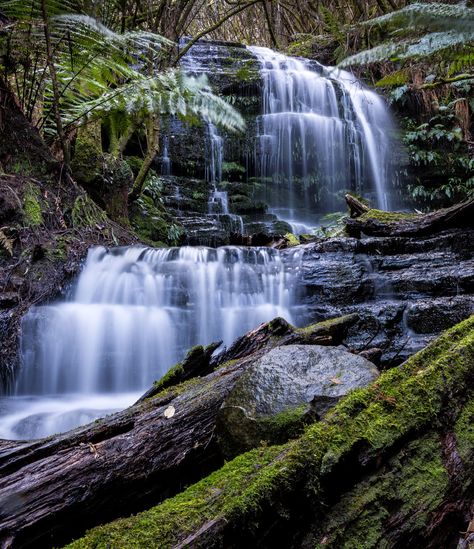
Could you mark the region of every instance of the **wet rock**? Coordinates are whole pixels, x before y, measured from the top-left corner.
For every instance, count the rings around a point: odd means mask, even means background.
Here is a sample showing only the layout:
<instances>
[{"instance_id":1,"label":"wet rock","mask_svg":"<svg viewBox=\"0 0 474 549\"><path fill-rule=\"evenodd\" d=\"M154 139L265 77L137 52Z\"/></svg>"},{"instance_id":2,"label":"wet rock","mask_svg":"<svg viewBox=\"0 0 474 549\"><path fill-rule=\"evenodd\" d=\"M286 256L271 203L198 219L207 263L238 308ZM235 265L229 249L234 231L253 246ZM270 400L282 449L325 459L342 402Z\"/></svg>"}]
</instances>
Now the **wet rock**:
<instances>
[{"instance_id":1,"label":"wet rock","mask_svg":"<svg viewBox=\"0 0 474 549\"><path fill-rule=\"evenodd\" d=\"M474 297L470 296L458 296L451 298L441 298L430 300L421 300L407 307L406 314L406 323L408 328L419 334L433 334L445 329L459 322L474 313Z\"/></svg>"},{"instance_id":2,"label":"wet rock","mask_svg":"<svg viewBox=\"0 0 474 549\"><path fill-rule=\"evenodd\" d=\"M258 445L261 440L279 442L301 426L309 416L321 417L343 396L352 389L368 385L378 377L378 372L372 363L362 357L349 353L342 347L328 347L317 345L289 345L271 350L253 363L242 376L224 402L219 415L218 429L219 437L224 453L229 456Z\"/></svg>"},{"instance_id":3,"label":"wet rock","mask_svg":"<svg viewBox=\"0 0 474 549\"><path fill-rule=\"evenodd\" d=\"M300 268L301 294L301 324L319 321L342 314L357 313L359 320L349 331L344 343L358 352L373 346L382 349L381 367L391 367L401 363L432 340L435 335L472 314L474 286L474 253L464 243L474 241L474 230L461 229L447 231L425 238L391 237L374 237L357 240L350 238L332 238L305 245Z\"/></svg>"},{"instance_id":4,"label":"wet rock","mask_svg":"<svg viewBox=\"0 0 474 549\"><path fill-rule=\"evenodd\" d=\"M380 364L380 360L383 352L382 349L374 347L360 352L359 355L360 356L371 362L375 365L377 366Z\"/></svg>"},{"instance_id":5,"label":"wet rock","mask_svg":"<svg viewBox=\"0 0 474 549\"><path fill-rule=\"evenodd\" d=\"M2 292L4 293L0 293L0 309L3 309L13 307L19 303L20 298L18 293L16 292Z\"/></svg>"}]
</instances>

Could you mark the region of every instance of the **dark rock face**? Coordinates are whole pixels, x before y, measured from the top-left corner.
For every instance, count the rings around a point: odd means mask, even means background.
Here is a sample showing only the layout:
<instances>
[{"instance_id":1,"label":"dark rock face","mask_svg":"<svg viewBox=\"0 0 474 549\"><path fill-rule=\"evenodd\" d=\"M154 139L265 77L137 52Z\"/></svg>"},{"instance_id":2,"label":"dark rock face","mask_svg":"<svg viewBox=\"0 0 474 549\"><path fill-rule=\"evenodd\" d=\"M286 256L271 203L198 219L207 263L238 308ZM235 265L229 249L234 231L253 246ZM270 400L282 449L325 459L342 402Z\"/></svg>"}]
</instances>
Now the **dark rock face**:
<instances>
[{"instance_id":1,"label":"dark rock face","mask_svg":"<svg viewBox=\"0 0 474 549\"><path fill-rule=\"evenodd\" d=\"M263 440L276 443L281 435L281 427L290 432L292 426L309 414L314 417L321 417L352 389L366 386L378 377L378 371L373 364L364 358L350 353L343 347L330 347L318 345L290 345L273 349L256 360L246 370L223 403L218 418L218 434L226 454L233 455L256 446Z\"/></svg>"},{"instance_id":2,"label":"dark rock face","mask_svg":"<svg viewBox=\"0 0 474 549\"><path fill-rule=\"evenodd\" d=\"M367 238L359 240L350 238L334 238L306 245L301 267L302 302L306 307L302 309L301 324L333 317L339 314L358 313L360 319L350 330L346 344L357 350L376 347L382 349L382 364L386 366L396 365L424 346L438 333L474 313L474 251L466 249L465 244L474 241L474 230L451 230L432 237L419 239L394 237Z\"/></svg>"}]
</instances>

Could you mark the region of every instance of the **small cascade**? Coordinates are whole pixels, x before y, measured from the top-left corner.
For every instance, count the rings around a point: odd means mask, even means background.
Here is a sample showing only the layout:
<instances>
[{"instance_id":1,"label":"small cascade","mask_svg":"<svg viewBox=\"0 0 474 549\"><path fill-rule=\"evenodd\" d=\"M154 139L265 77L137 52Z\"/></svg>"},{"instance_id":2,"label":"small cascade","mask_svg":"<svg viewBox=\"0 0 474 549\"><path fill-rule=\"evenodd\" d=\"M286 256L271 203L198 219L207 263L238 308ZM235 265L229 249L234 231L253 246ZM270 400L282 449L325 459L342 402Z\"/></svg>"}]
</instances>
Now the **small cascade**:
<instances>
[{"instance_id":1,"label":"small cascade","mask_svg":"<svg viewBox=\"0 0 474 549\"><path fill-rule=\"evenodd\" d=\"M216 215L221 223L225 225L229 225L230 232L242 235L245 233L245 229L243 219L242 217L236 214L229 213L228 194L226 191L218 191L215 186L209 197L208 210L209 214Z\"/></svg>"},{"instance_id":2,"label":"small cascade","mask_svg":"<svg viewBox=\"0 0 474 549\"><path fill-rule=\"evenodd\" d=\"M171 161L168 148L169 146L169 139L167 135L163 135L163 142L161 170L161 175L167 176L171 174Z\"/></svg>"},{"instance_id":3,"label":"small cascade","mask_svg":"<svg viewBox=\"0 0 474 549\"><path fill-rule=\"evenodd\" d=\"M273 213L301 230L307 228L308 222L315 226L315 212L335 211L340 201L338 194L351 189L361 194L374 196L378 208L389 209L391 143L388 137L392 124L387 108L379 96L365 87L350 73L302 59L292 58L266 48L252 47L250 49L260 62L263 81L263 109L258 121L257 155L261 178L266 184L267 192L264 198Z\"/></svg>"},{"instance_id":4,"label":"small cascade","mask_svg":"<svg viewBox=\"0 0 474 549\"><path fill-rule=\"evenodd\" d=\"M207 149L208 149L206 157L206 178L210 183L215 184L220 183L222 179L223 149L223 139L220 135L215 125L207 121Z\"/></svg>"},{"instance_id":5,"label":"small cascade","mask_svg":"<svg viewBox=\"0 0 474 549\"><path fill-rule=\"evenodd\" d=\"M23 319L21 345L23 365L16 386L16 396L0 400L0 409L3 413L0 438L26 438L49 434L101 416L113 409L131 404L154 380L159 378L174 364L183 358L185 351L194 345L223 340L227 345L247 331L279 315L294 323L301 250L284 254L269 248L249 248L227 247L218 248L188 247L164 249L133 247L107 250L101 247L91 250L71 301L32 308ZM111 406L111 395L117 395L117 402ZM19 397L23 403L20 414L18 404Z\"/></svg>"}]
</instances>

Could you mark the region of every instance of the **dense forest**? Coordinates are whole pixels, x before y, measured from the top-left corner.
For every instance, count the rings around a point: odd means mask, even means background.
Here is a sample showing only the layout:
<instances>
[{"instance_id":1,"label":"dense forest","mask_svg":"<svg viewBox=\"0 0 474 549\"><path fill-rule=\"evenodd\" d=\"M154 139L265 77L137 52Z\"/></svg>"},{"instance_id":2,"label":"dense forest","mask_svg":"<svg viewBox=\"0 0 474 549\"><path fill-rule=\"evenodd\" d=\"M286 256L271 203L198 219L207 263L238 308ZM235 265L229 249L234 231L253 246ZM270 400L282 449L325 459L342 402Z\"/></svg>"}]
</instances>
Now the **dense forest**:
<instances>
[{"instance_id":1,"label":"dense forest","mask_svg":"<svg viewBox=\"0 0 474 549\"><path fill-rule=\"evenodd\" d=\"M474 548L474 5L470 0L442 2L395 0L0 0L0 543L2 547L148 548L191 547Z\"/></svg>"}]
</instances>

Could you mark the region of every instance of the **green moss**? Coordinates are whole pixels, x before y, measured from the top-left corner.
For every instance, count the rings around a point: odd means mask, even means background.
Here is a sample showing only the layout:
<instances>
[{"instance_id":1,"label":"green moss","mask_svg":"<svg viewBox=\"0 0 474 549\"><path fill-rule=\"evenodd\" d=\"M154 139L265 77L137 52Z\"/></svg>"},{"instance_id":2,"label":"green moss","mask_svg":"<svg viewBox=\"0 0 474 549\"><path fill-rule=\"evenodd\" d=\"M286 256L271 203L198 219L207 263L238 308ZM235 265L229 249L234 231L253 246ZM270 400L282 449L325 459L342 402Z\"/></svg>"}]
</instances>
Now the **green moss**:
<instances>
[{"instance_id":1,"label":"green moss","mask_svg":"<svg viewBox=\"0 0 474 549\"><path fill-rule=\"evenodd\" d=\"M255 80L260 80L260 73L258 68L254 60L248 60L234 73L233 77L237 79L237 81L249 82Z\"/></svg>"},{"instance_id":2,"label":"green moss","mask_svg":"<svg viewBox=\"0 0 474 549\"><path fill-rule=\"evenodd\" d=\"M142 195L138 200L134 202L129 211L130 223L133 228L141 239L153 246L176 245L180 243L184 233L181 225L166 212L165 208L161 205L158 206L156 201L150 196Z\"/></svg>"},{"instance_id":3,"label":"green moss","mask_svg":"<svg viewBox=\"0 0 474 549\"><path fill-rule=\"evenodd\" d=\"M327 513L328 519L325 524L321 524L316 544L317 548L335 547L340 548L391 547L390 543L385 537L384 527L388 519L396 513L398 521L402 521L406 532L416 532L422 530L431 515L446 495L449 485L449 477L442 460L442 451L439 437L433 434L429 434L408 444L383 467L370 476L357 483L354 489L348 491L334 507ZM317 543L323 538L325 543Z\"/></svg>"},{"instance_id":4,"label":"green moss","mask_svg":"<svg viewBox=\"0 0 474 549\"><path fill-rule=\"evenodd\" d=\"M130 168L135 178L137 176L143 164L143 158L136 156L129 156L124 159Z\"/></svg>"},{"instance_id":5,"label":"green moss","mask_svg":"<svg viewBox=\"0 0 474 549\"><path fill-rule=\"evenodd\" d=\"M417 218L417 214L397 212L389 212L375 209L371 209L362 215L359 219L364 220L369 220L371 219L385 223L389 223L396 222L403 220L408 220Z\"/></svg>"},{"instance_id":6,"label":"green moss","mask_svg":"<svg viewBox=\"0 0 474 549\"><path fill-rule=\"evenodd\" d=\"M74 153L71 164L71 169L73 173L75 180L81 184L86 186L91 184L102 174L102 160L101 130L99 122L93 122L79 128L75 144Z\"/></svg>"},{"instance_id":7,"label":"green moss","mask_svg":"<svg viewBox=\"0 0 474 549\"><path fill-rule=\"evenodd\" d=\"M378 87L382 87L389 88L395 87L402 86L408 82L409 76L407 69L402 69L397 71L396 71L389 74L377 81L375 85Z\"/></svg>"},{"instance_id":8,"label":"green moss","mask_svg":"<svg viewBox=\"0 0 474 549\"><path fill-rule=\"evenodd\" d=\"M58 236L54 237L53 242L47 247L46 254L47 258L53 261L60 260L58 261L63 261L67 259L69 247L70 247L71 237L67 235L62 236Z\"/></svg>"},{"instance_id":9,"label":"green moss","mask_svg":"<svg viewBox=\"0 0 474 549\"><path fill-rule=\"evenodd\" d=\"M470 395L470 398L463 409L455 426L455 431L458 453L465 464L469 464L472 459L474 450L474 395Z\"/></svg>"},{"instance_id":10,"label":"green moss","mask_svg":"<svg viewBox=\"0 0 474 549\"><path fill-rule=\"evenodd\" d=\"M23 201L23 221L25 226L33 227L41 225L43 223L43 219L41 203L41 193L39 187L31 183L26 186Z\"/></svg>"},{"instance_id":11,"label":"green moss","mask_svg":"<svg viewBox=\"0 0 474 549\"><path fill-rule=\"evenodd\" d=\"M270 509L276 499L283 505L277 494L289 493L297 487L305 486L305 494L315 506L311 513L330 514L321 482L341 473L340 467L358 461L362 454L364 463L375 463L394 450L399 457L385 461L388 473L400 471L390 482L395 494L390 496L409 522L407 527L413 532L420 532L446 490L446 475L440 457L439 441L431 434L408 443L408 451L397 449L397 443L422 432L429 432L439 428L448 415L455 418L462 408L462 395L471 381L474 367L474 315L444 334L425 349L410 359L400 368L383 373L377 381L367 388L353 391L328 413L324 421L310 426L300 438L285 445L254 450L238 457L218 471L179 494L148 511L93 529L85 537L70 545L75 548L98 547L170 547L211 520L238 520L241 526L255 524L262 508ZM377 540L386 516L391 510L382 508L385 480L374 475L368 490L349 491L346 509L355 505L362 513L358 521L360 533L373 522L375 527L367 532L362 545L351 544L351 532L337 532L338 544L329 543L324 547L381 547ZM364 516L363 497L374 500ZM468 447L471 443L469 437L464 437ZM347 518L341 509L340 518ZM325 524L332 524L328 517Z\"/></svg>"},{"instance_id":12,"label":"green moss","mask_svg":"<svg viewBox=\"0 0 474 549\"><path fill-rule=\"evenodd\" d=\"M284 236L286 242L289 248L290 247L296 246L300 244L300 242L297 236L296 236L292 233L286 233Z\"/></svg>"},{"instance_id":13,"label":"green moss","mask_svg":"<svg viewBox=\"0 0 474 549\"><path fill-rule=\"evenodd\" d=\"M104 211L97 206L85 193L76 199L72 210L72 220L74 228L80 228L91 227L104 224L107 220L107 217Z\"/></svg>"},{"instance_id":14,"label":"green moss","mask_svg":"<svg viewBox=\"0 0 474 549\"><path fill-rule=\"evenodd\" d=\"M275 444L280 444L285 442L302 434L305 425L310 422L310 417L308 413L308 406L304 404L299 406L288 408L273 416L266 416L257 418L256 422L261 433L261 439Z\"/></svg>"}]
</instances>

